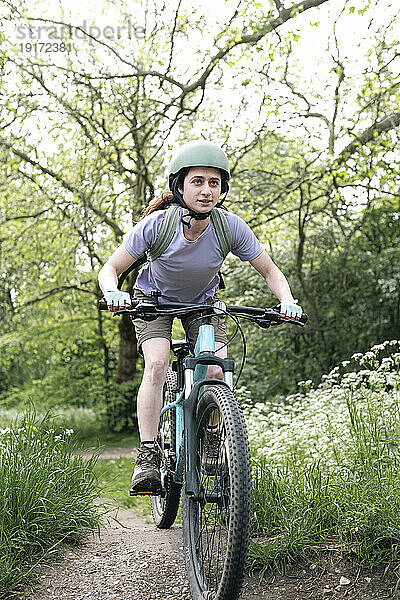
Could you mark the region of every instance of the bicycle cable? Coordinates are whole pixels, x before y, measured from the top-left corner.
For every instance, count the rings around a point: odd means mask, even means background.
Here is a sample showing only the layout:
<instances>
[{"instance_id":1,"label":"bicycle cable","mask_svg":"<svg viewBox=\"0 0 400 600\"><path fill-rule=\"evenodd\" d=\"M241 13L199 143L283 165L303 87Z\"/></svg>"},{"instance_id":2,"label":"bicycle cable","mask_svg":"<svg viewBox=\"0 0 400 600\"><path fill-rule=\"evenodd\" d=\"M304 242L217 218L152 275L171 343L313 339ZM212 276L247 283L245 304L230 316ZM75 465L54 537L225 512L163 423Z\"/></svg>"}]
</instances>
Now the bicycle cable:
<instances>
[{"instance_id":1,"label":"bicycle cable","mask_svg":"<svg viewBox=\"0 0 400 600\"><path fill-rule=\"evenodd\" d=\"M229 338L226 343L221 346L218 350L228 346L236 336L239 330L242 340L242 358L238 374L234 385L232 390L236 390L238 383L243 371L247 354L247 349L245 337L243 330L240 324L239 319L236 315L234 315L227 310L219 308L219 312L224 314L229 317L235 322L236 328L232 335ZM188 331L195 325L197 321L201 321L208 317L208 315L200 315L192 320L189 324ZM193 344L187 339L193 352L194 351Z\"/></svg>"}]
</instances>

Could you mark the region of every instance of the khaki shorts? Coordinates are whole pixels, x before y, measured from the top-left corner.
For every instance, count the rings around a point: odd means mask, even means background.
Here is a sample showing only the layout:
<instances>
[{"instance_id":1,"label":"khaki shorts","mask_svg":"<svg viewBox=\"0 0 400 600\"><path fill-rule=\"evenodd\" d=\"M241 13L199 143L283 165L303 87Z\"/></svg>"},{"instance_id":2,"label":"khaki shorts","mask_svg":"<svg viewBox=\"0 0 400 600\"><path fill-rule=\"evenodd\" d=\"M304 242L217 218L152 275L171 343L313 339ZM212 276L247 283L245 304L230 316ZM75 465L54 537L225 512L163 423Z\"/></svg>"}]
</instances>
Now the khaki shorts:
<instances>
[{"instance_id":1,"label":"khaki shorts","mask_svg":"<svg viewBox=\"0 0 400 600\"><path fill-rule=\"evenodd\" d=\"M140 348L144 341L155 338L164 338L171 341L172 335L172 325L174 317L166 315L163 315L152 321L146 321L142 319L133 319L133 323L135 328L138 347ZM191 343L195 344L198 334L199 327L203 322L200 320L196 320L191 327L191 323L200 315L194 313L189 316L181 319L182 324ZM225 316L212 316L212 323L215 329L215 341L223 344L227 344L227 338L225 320ZM149 298L135 287L134 292L134 298L139 299ZM211 303L217 299L216 297L209 302Z\"/></svg>"}]
</instances>

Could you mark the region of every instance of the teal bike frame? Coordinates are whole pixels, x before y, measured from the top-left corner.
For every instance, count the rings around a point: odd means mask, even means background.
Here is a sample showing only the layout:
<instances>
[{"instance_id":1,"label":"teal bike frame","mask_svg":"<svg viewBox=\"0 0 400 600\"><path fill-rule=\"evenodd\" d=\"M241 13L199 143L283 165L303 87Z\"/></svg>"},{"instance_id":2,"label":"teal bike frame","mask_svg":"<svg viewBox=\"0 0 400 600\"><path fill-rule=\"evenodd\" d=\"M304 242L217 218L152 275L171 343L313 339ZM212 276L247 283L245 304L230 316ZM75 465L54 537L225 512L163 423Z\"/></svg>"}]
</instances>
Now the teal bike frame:
<instances>
[{"instance_id":1,"label":"teal bike frame","mask_svg":"<svg viewBox=\"0 0 400 600\"><path fill-rule=\"evenodd\" d=\"M233 372L234 364L232 359L222 358L215 355L215 335L214 326L209 323L200 326L197 340L194 351L194 355L178 358L182 363L184 375L184 384L182 389L177 392L175 400L164 407L161 412L161 416L171 409L176 408L176 442L175 446L176 468L172 473L173 481L178 484L183 484L184 479L183 474L186 470L185 485L185 493L198 497L198 482L195 476L196 445L195 414L197 402L206 384L223 385L233 388ZM224 380L216 379L207 379L208 365L217 365L222 368L224 375Z\"/></svg>"}]
</instances>

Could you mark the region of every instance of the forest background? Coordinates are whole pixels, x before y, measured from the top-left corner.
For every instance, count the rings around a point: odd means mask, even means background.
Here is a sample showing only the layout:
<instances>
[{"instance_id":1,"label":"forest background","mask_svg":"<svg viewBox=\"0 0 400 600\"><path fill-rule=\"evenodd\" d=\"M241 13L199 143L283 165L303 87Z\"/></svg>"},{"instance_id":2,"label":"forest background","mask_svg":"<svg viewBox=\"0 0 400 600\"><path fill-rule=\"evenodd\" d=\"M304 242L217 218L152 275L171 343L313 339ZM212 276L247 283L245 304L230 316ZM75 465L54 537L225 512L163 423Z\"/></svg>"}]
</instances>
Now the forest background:
<instances>
[{"instance_id":1,"label":"forest background","mask_svg":"<svg viewBox=\"0 0 400 600\"><path fill-rule=\"evenodd\" d=\"M265 332L246 323L247 365L240 382L242 394L256 403L282 398L296 391L300 381L320 381L335 365L386 340L397 338L400 330L399 172L400 80L399 16L395 1L381 0L226 1L195 3L190 0L114 3L102 0L94 4L1 1L0 165L0 401L3 421L31 400L38 409L64 413L80 427L105 427L118 433L135 431L135 391L140 380L142 364L130 320L115 320L98 310L97 272L150 202L166 185L165 169L175 147L192 138L206 138L224 146L232 166L232 184L226 207L245 218L288 279L296 297L309 316L309 324L301 331L282 328ZM226 289L222 297L229 303L271 307L276 301L252 267L232 256L223 267ZM231 353L239 365L243 349L237 336L231 345Z\"/></svg>"}]
</instances>

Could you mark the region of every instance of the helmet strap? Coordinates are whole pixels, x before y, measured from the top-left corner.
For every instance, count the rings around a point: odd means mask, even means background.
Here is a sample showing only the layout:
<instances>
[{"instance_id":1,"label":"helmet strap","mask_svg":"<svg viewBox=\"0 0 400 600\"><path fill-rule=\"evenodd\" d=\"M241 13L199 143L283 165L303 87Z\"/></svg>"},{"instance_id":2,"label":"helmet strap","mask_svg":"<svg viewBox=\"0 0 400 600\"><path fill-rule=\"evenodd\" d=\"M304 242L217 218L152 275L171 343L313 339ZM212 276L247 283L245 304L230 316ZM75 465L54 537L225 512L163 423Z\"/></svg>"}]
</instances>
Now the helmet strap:
<instances>
[{"instance_id":1,"label":"helmet strap","mask_svg":"<svg viewBox=\"0 0 400 600\"><path fill-rule=\"evenodd\" d=\"M197 220L205 220L209 217L211 216L211 211L207 213L198 213L192 210L192 209L187 208L185 209L189 211L189 214L182 215L181 220L181 221L189 230L191 227L191 223L192 219ZM184 219L186 218L187 220Z\"/></svg>"},{"instance_id":2,"label":"helmet strap","mask_svg":"<svg viewBox=\"0 0 400 600\"><path fill-rule=\"evenodd\" d=\"M211 216L211 211L204 213L198 213L192 209L188 207L181 193L178 188L178 182L179 178L177 175L172 182L171 186L171 190L178 202L180 206L188 211L188 214L182 216L181 221L185 227L186 226L189 230L191 227L191 223L192 219L199 220L204 220ZM184 220L186 216L187 220Z\"/></svg>"},{"instance_id":3,"label":"helmet strap","mask_svg":"<svg viewBox=\"0 0 400 600\"><path fill-rule=\"evenodd\" d=\"M225 193L222 199L218 202L216 206L218 207L222 206L227 197L229 190L229 185L227 181L225 183L226 188Z\"/></svg>"}]
</instances>

